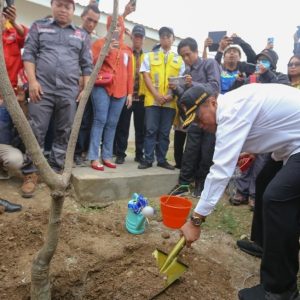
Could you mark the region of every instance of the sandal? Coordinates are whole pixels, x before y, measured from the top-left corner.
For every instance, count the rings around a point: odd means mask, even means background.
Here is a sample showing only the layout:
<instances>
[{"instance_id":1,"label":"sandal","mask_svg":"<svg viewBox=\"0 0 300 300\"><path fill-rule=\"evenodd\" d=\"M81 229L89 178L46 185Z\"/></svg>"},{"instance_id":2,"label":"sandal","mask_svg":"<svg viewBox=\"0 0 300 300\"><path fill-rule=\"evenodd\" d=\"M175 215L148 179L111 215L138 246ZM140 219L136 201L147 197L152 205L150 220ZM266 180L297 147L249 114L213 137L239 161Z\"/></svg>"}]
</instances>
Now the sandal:
<instances>
[{"instance_id":1,"label":"sandal","mask_svg":"<svg viewBox=\"0 0 300 300\"><path fill-rule=\"evenodd\" d=\"M96 161L92 161L91 164L91 168L92 168L98 171L104 171L104 167L100 162L95 160Z\"/></svg>"}]
</instances>

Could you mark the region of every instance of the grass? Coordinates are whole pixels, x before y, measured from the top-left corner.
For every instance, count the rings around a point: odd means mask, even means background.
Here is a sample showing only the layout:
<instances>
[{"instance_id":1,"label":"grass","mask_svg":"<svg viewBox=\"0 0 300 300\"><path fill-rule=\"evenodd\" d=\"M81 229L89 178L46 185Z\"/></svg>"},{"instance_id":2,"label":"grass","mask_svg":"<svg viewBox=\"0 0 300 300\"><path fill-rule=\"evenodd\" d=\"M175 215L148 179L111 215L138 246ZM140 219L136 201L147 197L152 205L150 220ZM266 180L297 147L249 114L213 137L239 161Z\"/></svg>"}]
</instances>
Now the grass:
<instances>
[{"instance_id":1,"label":"grass","mask_svg":"<svg viewBox=\"0 0 300 300\"><path fill-rule=\"evenodd\" d=\"M204 223L204 227L215 230L220 230L227 233L232 235L234 238L239 239L243 235L250 235L251 225L253 213L249 210L248 206L244 205L240 206L233 206L228 203L228 199L225 195L222 200L218 203L213 213L208 217L206 222Z\"/></svg>"}]
</instances>

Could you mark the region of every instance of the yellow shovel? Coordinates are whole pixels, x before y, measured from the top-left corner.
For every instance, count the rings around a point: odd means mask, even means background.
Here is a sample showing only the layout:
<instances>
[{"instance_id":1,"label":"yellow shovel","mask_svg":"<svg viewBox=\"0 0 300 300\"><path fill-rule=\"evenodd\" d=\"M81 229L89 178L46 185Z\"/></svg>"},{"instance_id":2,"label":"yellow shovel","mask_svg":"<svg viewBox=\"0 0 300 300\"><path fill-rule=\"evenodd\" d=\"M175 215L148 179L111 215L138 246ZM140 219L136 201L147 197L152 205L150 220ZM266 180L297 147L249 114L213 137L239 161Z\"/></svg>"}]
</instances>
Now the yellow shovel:
<instances>
[{"instance_id":1,"label":"yellow shovel","mask_svg":"<svg viewBox=\"0 0 300 300\"><path fill-rule=\"evenodd\" d=\"M178 260L177 257L185 245L185 240L184 235L177 243L174 247L169 254L167 254L160 250L156 249L152 254L156 259L159 269L160 273L166 275L166 281L164 290L168 287L175 281L187 270L188 266Z\"/></svg>"}]
</instances>

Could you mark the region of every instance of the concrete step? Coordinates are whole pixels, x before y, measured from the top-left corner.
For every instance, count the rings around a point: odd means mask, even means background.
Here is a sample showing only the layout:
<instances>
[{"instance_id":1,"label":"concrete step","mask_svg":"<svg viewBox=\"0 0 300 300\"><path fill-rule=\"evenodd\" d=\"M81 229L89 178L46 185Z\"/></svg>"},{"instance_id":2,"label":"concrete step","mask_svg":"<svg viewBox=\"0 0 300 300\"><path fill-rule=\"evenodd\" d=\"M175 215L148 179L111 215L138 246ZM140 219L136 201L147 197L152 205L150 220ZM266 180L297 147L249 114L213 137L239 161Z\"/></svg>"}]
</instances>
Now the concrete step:
<instances>
[{"instance_id":1,"label":"concrete step","mask_svg":"<svg viewBox=\"0 0 300 300\"><path fill-rule=\"evenodd\" d=\"M177 184L179 173L177 169L173 171L167 170L156 166L156 163L150 168L143 170L137 169L138 163L134 162L132 158L126 158L125 164L117 165L117 169L110 169L106 167L104 171L98 171L94 170L88 166L84 167L77 167L73 169L72 176L72 182L77 199L82 205L87 206L95 205L100 206L104 206L110 203L110 202L122 199L130 199L133 193L140 193L147 197L157 197L168 192Z\"/></svg>"}]
</instances>

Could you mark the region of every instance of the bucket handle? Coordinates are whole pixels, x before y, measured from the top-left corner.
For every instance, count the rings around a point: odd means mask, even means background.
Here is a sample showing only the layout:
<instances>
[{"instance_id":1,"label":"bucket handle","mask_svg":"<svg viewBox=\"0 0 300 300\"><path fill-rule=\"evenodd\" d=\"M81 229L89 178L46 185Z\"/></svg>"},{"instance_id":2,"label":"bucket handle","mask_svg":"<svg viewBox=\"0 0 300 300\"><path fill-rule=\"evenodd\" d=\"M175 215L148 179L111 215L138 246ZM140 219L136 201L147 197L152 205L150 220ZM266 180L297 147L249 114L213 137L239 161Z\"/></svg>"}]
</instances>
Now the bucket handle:
<instances>
[{"instance_id":1,"label":"bucket handle","mask_svg":"<svg viewBox=\"0 0 300 300\"><path fill-rule=\"evenodd\" d=\"M166 205L167 203L168 202L170 198L174 193L175 192L182 187L187 187L189 192L190 192L189 185L179 185L176 189L172 191L173 192L169 194L169 196L165 202Z\"/></svg>"}]
</instances>

